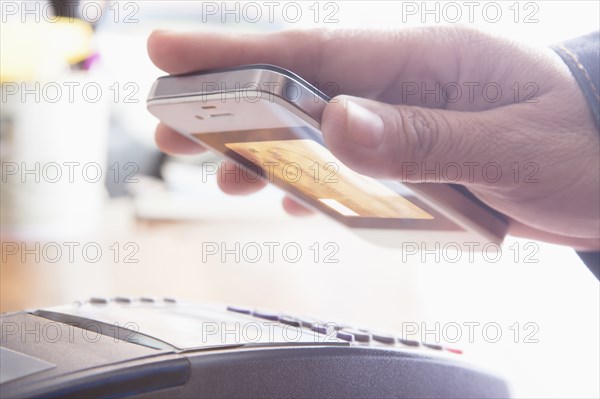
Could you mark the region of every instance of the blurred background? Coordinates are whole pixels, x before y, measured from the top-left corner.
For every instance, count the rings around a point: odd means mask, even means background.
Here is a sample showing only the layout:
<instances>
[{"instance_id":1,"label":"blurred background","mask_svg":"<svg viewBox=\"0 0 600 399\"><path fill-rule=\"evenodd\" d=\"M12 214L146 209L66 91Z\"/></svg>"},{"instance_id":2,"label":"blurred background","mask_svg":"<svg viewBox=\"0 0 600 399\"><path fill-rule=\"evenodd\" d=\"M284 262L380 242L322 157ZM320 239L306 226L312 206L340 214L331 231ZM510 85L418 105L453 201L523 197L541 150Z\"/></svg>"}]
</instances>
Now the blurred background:
<instances>
[{"instance_id":1,"label":"blurred background","mask_svg":"<svg viewBox=\"0 0 600 399\"><path fill-rule=\"evenodd\" d=\"M1 231L0 310L4 312L66 303L91 296L148 295L262 307L387 330L416 334L425 340L461 347L470 359L507 377L516 397L600 397L600 300L598 283L570 248L508 237L499 257L477 255L458 259L438 253L410 254L371 245L324 217L292 218L281 210L282 193L271 187L249 197L230 197L219 192L211 165L220 160L211 154L183 157L164 156L156 148L153 137L156 120L145 110L145 99L155 78L164 74L152 65L146 53L146 39L153 29L253 32L301 28L384 28L463 23L543 46L598 29L600 10L597 1L478 2L470 15L466 2L347 1L343 2L51 1L1 1L0 64L2 107L0 114L1 198Z\"/></svg>"}]
</instances>

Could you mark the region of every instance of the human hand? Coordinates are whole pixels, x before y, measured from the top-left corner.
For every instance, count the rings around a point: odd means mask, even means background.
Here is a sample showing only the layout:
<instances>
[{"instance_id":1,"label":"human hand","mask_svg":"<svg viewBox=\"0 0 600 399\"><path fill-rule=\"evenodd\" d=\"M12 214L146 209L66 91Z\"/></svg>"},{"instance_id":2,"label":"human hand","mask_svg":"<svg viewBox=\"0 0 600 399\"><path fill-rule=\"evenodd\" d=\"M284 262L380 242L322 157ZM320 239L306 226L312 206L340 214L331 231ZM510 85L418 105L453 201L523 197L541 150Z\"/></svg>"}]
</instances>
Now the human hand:
<instances>
[{"instance_id":1,"label":"human hand","mask_svg":"<svg viewBox=\"0 0 600 399\"><path fill-rule=\"evenodd\" d=\"M168 73L177 74L206 69L256 63L269 63L291 70L312 83L334 83L344 95L337 96L326 106L320 126L328 149L345 164L363 174L378 178L391 178L411 182L459 183L464 185L480 200L509 217L511 234L591 250L600 250L600 175L600 142L596 125L583 95L567 67L551 49L531 48L471 29L450 27L387 31L319 30L258 34L188 33L154 32L148 40L148 51L153 62ZM201 152L204 148L160 124L156 132L156 142L167 153L188 154ZM266 183L234 182L220 175L219 184L224 191L233 194L247 194L261 188ZM286 198L283 206L293 214L308 213L299 205ZM431 91L437 83L440 94L437 98Z\"/></svg>"}]
</instances>

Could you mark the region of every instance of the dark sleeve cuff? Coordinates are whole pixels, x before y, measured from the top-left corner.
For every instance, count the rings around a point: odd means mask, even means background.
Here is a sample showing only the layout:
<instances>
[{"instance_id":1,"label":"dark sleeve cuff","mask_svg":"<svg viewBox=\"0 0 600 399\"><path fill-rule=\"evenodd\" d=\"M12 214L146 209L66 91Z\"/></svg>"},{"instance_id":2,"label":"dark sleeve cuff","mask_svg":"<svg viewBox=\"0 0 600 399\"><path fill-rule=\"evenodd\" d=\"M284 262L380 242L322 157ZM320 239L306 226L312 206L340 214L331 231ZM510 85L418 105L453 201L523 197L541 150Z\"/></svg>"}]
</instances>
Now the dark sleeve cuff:
<instances>
[{"instance_id":1,"label":"dark sleeve cuff","mask_svg":"<svg viewBox=\"0 0 600 399\"><path fill-rule=\"evenodd\" d=\"M595 275L598 280L600 280L600 252L578 252L579 256L593 274Z\"/></svg>"},{"instance_id":2,"label":"dark sleeve cuff","mask_svg":"<svg viewBox=\"0 0 600 399\"><path fill-rule=\"evenodd\" d=\"M600 126L600 32L594 32L584 36L569 40L558 45L552 46L553 50L560 56L567 65L577 81L583 92L594 116L597 126Z\"/></svg>"}]
</instances>

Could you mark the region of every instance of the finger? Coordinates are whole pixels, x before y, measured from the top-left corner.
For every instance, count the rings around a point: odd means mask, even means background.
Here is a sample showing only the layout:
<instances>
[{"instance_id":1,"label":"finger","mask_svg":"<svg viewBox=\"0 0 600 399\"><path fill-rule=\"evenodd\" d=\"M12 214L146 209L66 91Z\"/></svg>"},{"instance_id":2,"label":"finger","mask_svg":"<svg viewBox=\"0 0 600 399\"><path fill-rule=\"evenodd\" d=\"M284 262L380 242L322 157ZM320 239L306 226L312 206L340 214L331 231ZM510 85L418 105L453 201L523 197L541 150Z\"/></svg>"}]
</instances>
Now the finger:
<instances>
[{"instance_id":1,"label":"finger","mask_svg":"<svg viewBox=\"0 0 600 399\"><path fill-rule=\"evenodd\" d=\"M432 28L406 29L390 31L328 30L294 30L272 33L248 34L213 32L196 32L184 33L156 31L150 35L147 45L149 56L158 67L171 74L178 74L213 68L219 68L258 63L274 64L293 71L312 83L320 83L318 87L332 96L342 93L348 93L370 98L396 97L401 89L402 79L397 79L401 70L403 79L415 83L449 81L456 78L459 53L456 48L464 41L464 33L457 35L454 28Z\"/></svg>"},{"instance_id":2,"label":"finger","mask_svg":"<svg viewBox=\"0 0 600 399\"><path fill-rule=\"evenodd\" d=\"M237 34L214 32L176 32L154 31L148 39L148 53L151 59L158 67L171 74L179 74L198 70L258 63L275 63L281 66L295 64L301 59L290 50L292 35L287 33L275 34ZM300 44L295 46L306 56L316 56L316 49L308 43ZM317 36L316 31L313 36Z\"/></svg>"},{"instance_id":3,"label":"finger","mask_svg":"<svg viewBox=\"0 0 600 399\"><path fill-rule=\"evenodd\" d=\"M513 115L508 111L461 112L409 106L392 105L356 97L340 96L325 107L321 127L327 147L346 165L363 174L379 178L391 178L411 182L435 182L480 185L489 183L485 176L470 172L477 166L493 160L495 155L511 141L510 135L502 135L503 126L518 125L517 120L507 121ZM503 155L506 160L511 155Z\"/></svg>"},{"instance_id":4,"label":"finger","mask_svg":"<svg viewBox=\"0 0 600 399\"><path fill-rule=\"evenodd\" d=\"M314 212L300 204L288 196L284 196L282 200L282 204L284 209L290 214L294 216L305 216L312 215Z\"/></svg>"},{"instance_id":5,"label":"finger","mask_svg":"<svg viewBox=\"0 0 600 399\"><path fill-rule=\"evenodd\" d=\"M199 144L178 133L169 127L161 123L158 123L155 133L155 141L161 151L171 155L188 155L197 154L205 151L205 148Z\"/></svg>"},{"instance_id":6,"label":"finger","mask_svg":"<svg viewBox=\"0 0 600 399\"><path fill-rule=\"evenodd\" d=\"M234 162L228 161L224 161L219 168L218 174L218 185L225 193L235 195L245 195L253 193L261 189L266 186L267 182L261 179L254 171L245 168Z\"/></svg>"}]
</instances>

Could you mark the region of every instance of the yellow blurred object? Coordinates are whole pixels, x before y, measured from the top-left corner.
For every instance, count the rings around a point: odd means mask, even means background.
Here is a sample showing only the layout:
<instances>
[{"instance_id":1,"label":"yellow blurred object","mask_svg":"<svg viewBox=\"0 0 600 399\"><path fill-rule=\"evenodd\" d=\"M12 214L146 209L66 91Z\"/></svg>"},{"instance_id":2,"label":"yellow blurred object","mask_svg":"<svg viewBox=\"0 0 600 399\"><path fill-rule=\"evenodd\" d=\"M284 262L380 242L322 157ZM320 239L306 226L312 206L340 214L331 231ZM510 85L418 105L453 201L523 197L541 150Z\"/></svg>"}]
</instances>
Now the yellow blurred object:
<instances>
[{"instance_id":1,"label":"yellow blurred object","mask_svg":"<svg viewBox=\"0 0 600 399\"><path fill-rule=\"evenodd\" d=\"M37 80L54 76L62 71L69 65L77 63L88 57L91 52L91 40L93 31L90 25L85 21L71 18L56 18L51 22L29 23L22 23L8 22L3 24L0 39L0 83L9 82Z\"/></svg>"}]
</instances>

